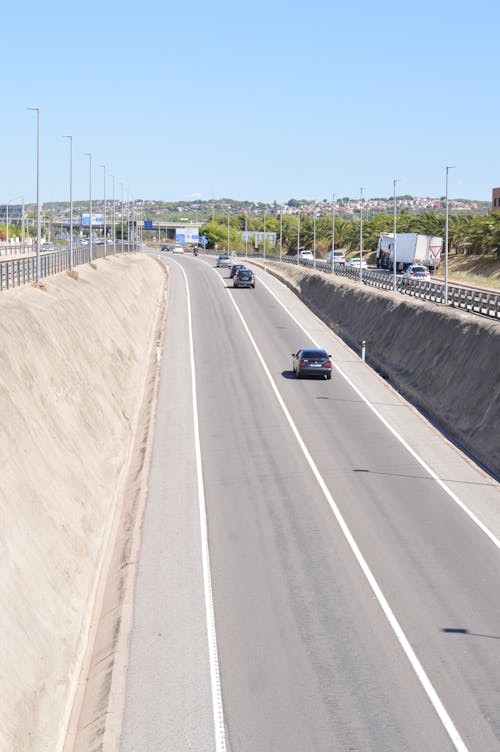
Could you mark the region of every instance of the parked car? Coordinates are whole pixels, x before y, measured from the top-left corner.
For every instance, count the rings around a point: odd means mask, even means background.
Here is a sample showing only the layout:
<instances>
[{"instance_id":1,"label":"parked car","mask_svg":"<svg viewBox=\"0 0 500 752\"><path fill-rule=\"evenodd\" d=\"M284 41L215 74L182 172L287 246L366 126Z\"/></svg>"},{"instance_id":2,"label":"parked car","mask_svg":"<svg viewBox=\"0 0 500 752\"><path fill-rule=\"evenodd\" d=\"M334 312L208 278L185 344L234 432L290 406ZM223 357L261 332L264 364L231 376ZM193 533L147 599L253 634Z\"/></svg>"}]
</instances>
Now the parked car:
<instances>
[{"instance_id":1,"label":"parked car","mask_svg":"<svg viewBox=\"0 0 500 752\"><path fill-rule=\"evenodd\" d=\"M346 261L346 259L344 251L339 250L335 250L334 253L334 264L341 264L345 265ZM328 252L327 260L330 262L332 261L332 251Z\"/></svg>"},{"instance_id":2,"label":"parked car","mask_svg":"<svg viewBox=\"0 0 500 752\"><path fill-rule=\"evenodd\" d=\"M184 253L184 249L183 247L179 245L175 245L172 249L172 253L179 253L183 254Z\"/></svg>"},{"instance_id":3,"label":"parked car","mask_svg":"<svg viewBox=\"0 0 500 752\"><path fill-rule=\"evenodd\" d=\"M350 267L356 269L367 269L368 267L367 263L364 258L358 257L354 257L349 260L347 264Z\"/></svg>"},{"instance_id":4,"label":"parked car","mask_svg":"<svg viewBox=\"0 0 500 752\"><path fill-rule=\"evenodd\" d=\"M219 267L231 267L231 266L233 262L230 256L226 254L222 254L224 255L219 255L217 261L216 266Z\"/></svg>"},{"instance_id":5,"label":"parked car","mask_svg":"<svg viewBox=\"0 0 500 752\"><path fill-rule=\"evenodd\" d=\"M416 264L408 266L404 273L402 277L420 280L426 280L430 279L430 272L425 266Z\"/></svg>"},{"instance_id":6,"label":"parked car","mask_svg":"<svg viewBox=\"0 0 500 752\"><path fill-rule=\"evenodd\" d=\"M299 253L299 258L304 260L308 260L309 259L313 260L314 258L313 252L310 250L300 250Z\"/></svg>"},{"instance_id":7,"label":"parked car","mask_svg":"<svg viewBox=\"0 0 500 752\"><path fill-rule=\"evenodd\" d=\"M229 278L233 278L236 272L241 269L245 268L245 265L240 263L235 263L231 265L230 269L230 273Z\"/></svg>"},{"instance_id":8,"label":"parked car","mask_svg":"<svg viewBox=\"0 0 500 752\"><path fill-rule=\"evenodd\" d=\"M324 349L310 348L302 348L296 353L292 354L293 360L293 369L297 378L300 378L305 375L320 375L325 377L330 381L332 373L332 366L331 357Z\"/></svg>"},{"instance_id":9,"label":"parked car","mask_svg":"<svg viewBox=\"0 0 500 752\"><path fill-rule=\"evenodd\" d=\"M244 267L237 270L234 275L233 280L233 287L250 287L255 288L255 276L252 270Z\"/></svg>"}]
</instances>

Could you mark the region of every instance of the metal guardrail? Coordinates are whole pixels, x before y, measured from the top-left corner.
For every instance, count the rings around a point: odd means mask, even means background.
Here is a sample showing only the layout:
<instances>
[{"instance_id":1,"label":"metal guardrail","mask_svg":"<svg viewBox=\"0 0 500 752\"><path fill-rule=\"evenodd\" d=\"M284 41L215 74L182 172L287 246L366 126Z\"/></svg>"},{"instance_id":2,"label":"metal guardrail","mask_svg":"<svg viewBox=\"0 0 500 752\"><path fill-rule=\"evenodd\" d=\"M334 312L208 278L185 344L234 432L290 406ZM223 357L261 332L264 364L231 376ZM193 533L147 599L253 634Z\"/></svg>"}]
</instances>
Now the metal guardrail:
<instances>
[{"instance_id":1,"label":"metal guardrail","mask_svg":"<svg viewBox=\"0 0 500 752\"><path fill-rule=\"evenodd\" d=\"M14 258L0 259L0 291L6 290L36 281L36 255L31 255ZM65 271L70 270L70 251L68 246L61 250L41 252L40 257L40 279ZM122 252L122 245L120 241L114 245L97 244L93 246L92 260L94 260ZM73 268L90 262L90 246L76 245L73 249ZM123 242L123 253L132 250L138 250L138 245L131 243L129 248L128 242Z\"/></svg>"},{"instance_id":2,"label":"metal guardrail","mask_svg":"<svg viewBox=\"0 0 500 752\"><path fill-rule=\"evenodd\" d=\"M500 320L500 293L448 283L448 305L454 307L495 319ZM431 281L423 281L397 276L396 281L396 290L400 293L443 305L445 304L445 289L444 284ZM394 290L393 277L370 269L362 269L361 282L366 285L388 290ZM334 264L334 275L344 276L354 280L360 280L360 271L343 264ZM311 268L315 268L326 273L332 273L331 263L324 261L317 261L302 259L299 265ZM279 256L266 253L265 259L297 265L297 256ZM252 253L247 256L262 259L264 254Z\"/></svg>"}]
</instances>

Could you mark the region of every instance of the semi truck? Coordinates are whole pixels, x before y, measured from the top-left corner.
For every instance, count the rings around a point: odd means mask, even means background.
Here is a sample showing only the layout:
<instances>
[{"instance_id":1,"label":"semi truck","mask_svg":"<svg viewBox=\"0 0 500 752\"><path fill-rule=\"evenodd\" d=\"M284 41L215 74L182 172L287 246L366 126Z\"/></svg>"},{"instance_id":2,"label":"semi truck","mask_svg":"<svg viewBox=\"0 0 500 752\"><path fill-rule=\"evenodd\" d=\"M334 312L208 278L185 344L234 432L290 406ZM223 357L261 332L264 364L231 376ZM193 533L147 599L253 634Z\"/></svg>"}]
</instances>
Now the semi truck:
<instances>
[{"instance_id":1,"label":"semi truck","mask_svg":"<svg viewBox=\"0 0 500 752\"><path fill-rule=\"evenodd\" d=\"M443 244L443 238L438 236L432 236L415 233L396 233L396 270L403 273L411 264L420 264L425 266L431 271L438 270ZM379 238L377 246L376 257L377 268L392 270L394 265L394 233L382 233Z\"/></svg>"}]
</instances>

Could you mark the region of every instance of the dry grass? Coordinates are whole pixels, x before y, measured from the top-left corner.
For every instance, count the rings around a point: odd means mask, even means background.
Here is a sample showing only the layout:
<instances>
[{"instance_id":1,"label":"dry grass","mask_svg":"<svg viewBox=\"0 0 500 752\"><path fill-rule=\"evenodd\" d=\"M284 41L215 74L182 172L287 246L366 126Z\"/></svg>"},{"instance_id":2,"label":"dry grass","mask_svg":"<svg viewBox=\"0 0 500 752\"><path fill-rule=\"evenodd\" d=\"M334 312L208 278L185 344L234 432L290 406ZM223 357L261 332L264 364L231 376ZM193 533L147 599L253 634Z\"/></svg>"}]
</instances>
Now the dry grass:
<instances>
[{"instance_id":1,"label":"dry grass","mask_svg":"<svg viewBox=\"0 0 500 752\"><path fill-rule=\"evenodd\" d=\"M450 281L461 282L476 286L496 289L500 289L500 261L491 255L473 256L467 256L454 254L449 256L449 277ZM439 272L433 276L439 278L444 278L444 261L442 260Z\"/></svg>"}]
</instances>

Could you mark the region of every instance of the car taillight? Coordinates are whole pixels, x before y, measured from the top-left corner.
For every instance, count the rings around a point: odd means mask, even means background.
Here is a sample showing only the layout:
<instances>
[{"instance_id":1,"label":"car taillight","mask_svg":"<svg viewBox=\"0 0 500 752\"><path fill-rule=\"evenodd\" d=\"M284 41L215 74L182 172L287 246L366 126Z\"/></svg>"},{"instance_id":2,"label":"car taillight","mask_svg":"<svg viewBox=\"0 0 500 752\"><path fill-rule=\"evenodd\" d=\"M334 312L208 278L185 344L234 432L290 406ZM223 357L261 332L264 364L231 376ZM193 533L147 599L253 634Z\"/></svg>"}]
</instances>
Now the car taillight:
<instances>
[{"instance_id":1,"label":"car taillight","mask_svg":"<svg viewBox=\"0 0 500 752\"><path fill-rule=\"evenodd\" d=\"M327 361L324 365L328 368L332 368L332 363L331 361Z\"/></svg>"},{"instance_id":2,"label":"car taillight","mask_svg":"<svg viewBox=\"0 0 500 752\"><path fill-rule=\"evenodd\" d=\"M306 361L302 360L299 363L299 364L301 367L306 366Z\"/></svg>"}]
</instances>

